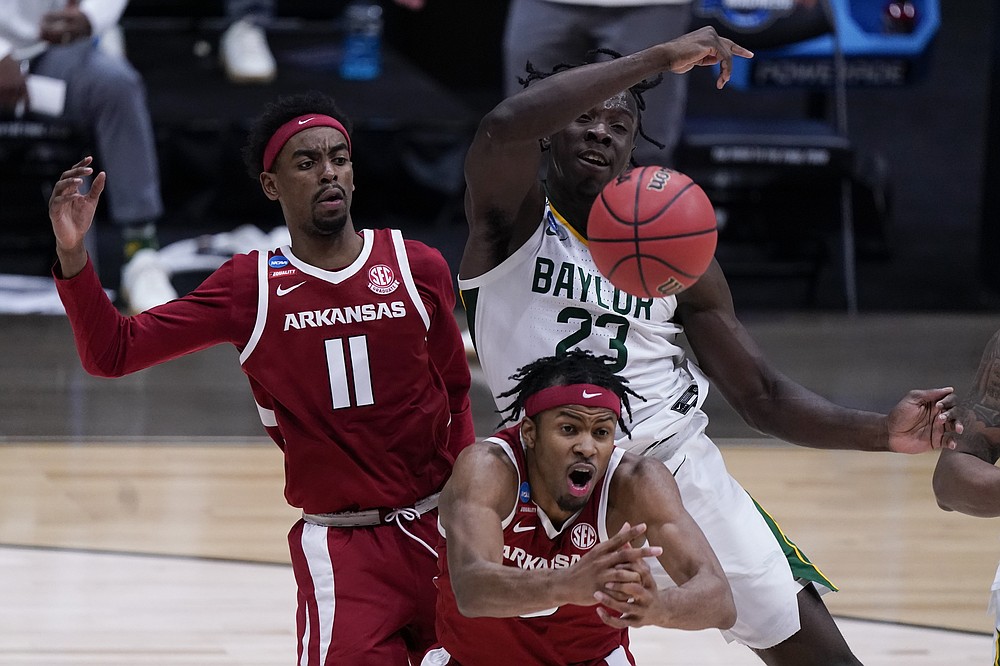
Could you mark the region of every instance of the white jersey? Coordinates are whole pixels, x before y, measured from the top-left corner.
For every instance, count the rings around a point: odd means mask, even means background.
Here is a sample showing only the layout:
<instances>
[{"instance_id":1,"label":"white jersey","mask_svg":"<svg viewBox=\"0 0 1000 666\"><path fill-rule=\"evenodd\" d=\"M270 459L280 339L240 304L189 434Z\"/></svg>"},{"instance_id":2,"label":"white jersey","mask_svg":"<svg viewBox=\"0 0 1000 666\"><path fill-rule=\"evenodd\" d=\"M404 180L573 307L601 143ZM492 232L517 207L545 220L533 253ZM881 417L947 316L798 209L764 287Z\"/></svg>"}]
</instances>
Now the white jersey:
<instances>
[{"instance_id":1,"label":"white jersey","mask_svg":"<svg viewBox=\"0 0 1000 666\"><path fill-rule=\"evenodd\" d=\"M677 297L639 298L618 289L596 269L586 242L548 202L540 225L526 243L503 262L480 277L458 280L473 340L490 389L499 409L507 408L510 399L498 397L515 385L510 377L523 366L539 358L579 348L616 359L614 369L630 381L628 386L646 400L630 399L633 418L627 425L633 437L619 440L619 444L639 454L649 453L652 447L680 430L703 404L709 384L676 341L683 328L673 320ZM656 457L662 459L672 452L658 449Z\"/></svg>"}]
</instances>

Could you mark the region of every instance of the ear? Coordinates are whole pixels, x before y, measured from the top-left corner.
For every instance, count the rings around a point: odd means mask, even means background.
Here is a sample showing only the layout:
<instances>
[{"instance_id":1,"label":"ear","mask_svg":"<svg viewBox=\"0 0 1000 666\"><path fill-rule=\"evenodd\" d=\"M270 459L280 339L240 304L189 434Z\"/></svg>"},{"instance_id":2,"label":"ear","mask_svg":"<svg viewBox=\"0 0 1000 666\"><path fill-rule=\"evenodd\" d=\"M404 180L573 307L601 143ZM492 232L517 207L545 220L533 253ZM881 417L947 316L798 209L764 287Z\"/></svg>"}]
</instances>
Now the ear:
<instances>
[{"instance_id":1,"label":"ear","mask_svg":"<svg viewBox=\"0 0 1000 666\"><path fill-rule=\"evenodd\" d=\"M533 449L535 444L535 439L537 428L534 420L528 417L524 417L521 422L520 427L520 433L522 441L527 448Z\"/></svg>"},{"instance_id":2,"label":"ear","mask_svg":"<svg viewBox=\"0 0 1000 666\"><path fill-rule=\"evenodd\" d=\"M270 172L260 172L259 181L264 193L270 200L275 201L279 198L278 190L275 178L275 174Z\"/></svg>"},{"instance_id":3,"label":"ear","mask_svg":"<svg viewBox=\"0 0 1000 666\"><path fill-rule=\"evenodd\" d=\"M539 144L543 152L549 150L551 144L551 140L548 136L543 138L539 139Z\"/></svg>"}]
</instances>

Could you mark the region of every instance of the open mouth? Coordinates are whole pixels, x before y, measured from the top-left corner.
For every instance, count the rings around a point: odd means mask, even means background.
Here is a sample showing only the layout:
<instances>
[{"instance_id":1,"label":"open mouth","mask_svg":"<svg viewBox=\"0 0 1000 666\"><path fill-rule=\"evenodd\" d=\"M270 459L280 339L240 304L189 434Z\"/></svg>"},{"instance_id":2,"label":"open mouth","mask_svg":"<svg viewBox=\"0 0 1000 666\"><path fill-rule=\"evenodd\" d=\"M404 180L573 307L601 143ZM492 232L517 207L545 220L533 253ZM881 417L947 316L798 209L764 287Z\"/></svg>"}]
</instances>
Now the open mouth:
<instances>
[{"instance_id":1,"label":"open mouth","mask_svg":"<svg viewBox=\"0 0 1000 666\"><path fill-rule=\"evenodd\" d=\"M579 154L579 158L583 161L595 166L604 167L608 166L609 162L605 156L595 151L585 151Z\"/></svg>"},{"instance_id":2,"label":"open mouth","mask_svg":"<svg viewBox=\"0 0 1000 666\"><path fill-rule=\"evenodd\" d=\"M590 492L593 480L595 475L595 471L592 466L584 464L573 465L568 474L568 484L569 492L575 496L585 496Z\"/></svg>"}]
</instances>

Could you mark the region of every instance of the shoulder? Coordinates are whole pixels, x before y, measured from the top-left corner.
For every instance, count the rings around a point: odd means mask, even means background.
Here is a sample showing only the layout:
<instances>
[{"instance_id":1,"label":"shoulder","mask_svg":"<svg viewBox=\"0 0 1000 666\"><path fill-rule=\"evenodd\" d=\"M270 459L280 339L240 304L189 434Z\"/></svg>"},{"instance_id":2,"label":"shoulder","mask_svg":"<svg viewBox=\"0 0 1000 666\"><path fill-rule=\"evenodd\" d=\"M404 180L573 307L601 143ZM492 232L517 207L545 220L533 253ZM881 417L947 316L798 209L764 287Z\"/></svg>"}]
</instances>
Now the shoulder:
<instances>
[{"instance_id":1,"label":"shoulder","mask_svg":"<svg viewBox=\"0 0 1000 666\"><path fill-rule=\"evenodd\" d=\"M404 237L403 240L403 245L406 249L406 256L410 258L410 263L417 262L430 265L447 267L448 263L444 260L444 256L441 251L423 242Z\"/></svg>"},{"instance_id":2,"label":"shoulder","mask_svg":"<svg viewBox=\"0 0 1000 666\"><path fill-rule=\"evenodd\" d=\"M468 472L477 475L488 476L498 472L507 471L517 473L514 463L496 439L487 439L479 440L462 451L456 460L455 467L456 472L463 471L468 467Z\"/></svg>"},{"instance_id":3,"label":"shoulder","mask_svg":"<svg viewBox=\"0 0 1000 666\"><path fill-rule=\"evenodd\" d=\"M660 505L679 494L675 480L666 465L656 459L631 453L625 453L614 472L609 488L610 494L609 501L620 509L627 507L641 508Z\"/></svg>"},{"instance_id":4,"label":"shoulder","mask_svg":"<svg viewBox=\"0 0 1000 666\"><path fill-rule=\"evenodd\" d=\"M644 481L651 482L663 479L665 477L672 478L666 465L652 457L638 455L627 451L622 457L614 473L613 482L619 480L625 480L630 483L636 481Z\"/></svg>"},{"instance_id":5,"label":"shoulder","mask_svg":"<svg viewBox=\"0 0 1000 666\"><path fill-rule=\"evenodd\" d=\"M446 522L456 508L464 504L472 503L492 506L500 513L513 502L517 492L518 472L513 462L496 441L488 440L480 440L465 448L458 456L450 478L446 484L442 494L440 506L442 519Z\"/></svg>"}]
</instances>

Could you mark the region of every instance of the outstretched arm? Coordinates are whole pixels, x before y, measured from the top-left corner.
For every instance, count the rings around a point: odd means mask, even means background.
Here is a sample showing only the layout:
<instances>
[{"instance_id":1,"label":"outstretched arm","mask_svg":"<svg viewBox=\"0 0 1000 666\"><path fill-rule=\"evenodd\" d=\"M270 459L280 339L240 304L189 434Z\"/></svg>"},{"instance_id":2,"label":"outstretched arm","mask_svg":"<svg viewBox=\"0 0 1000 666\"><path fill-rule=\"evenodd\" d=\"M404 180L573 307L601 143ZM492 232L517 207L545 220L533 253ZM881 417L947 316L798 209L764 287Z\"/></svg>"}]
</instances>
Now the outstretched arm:
<instances>
[{"instance_id":1,"label":"outstretched arm","mask_svg":"<svg viewBox=\"0 0 1000 666\"><path fill-rule=\"evenodd\" d=\"M719 265L714 260L709 269L697 283L679 295L677 316L685 328L689 341L702 369L727 400L749 425L759 431L798 445L828 449L846 449L916 453L942 447L943 422L937 418L953 389L947 388L911 391L888 415L842 407L805 388L773 367L735 314L728 285Z\"/></svg>"},{"instance_id":2,"label":"outstretched arm","mask_svg":"<svg viewBox=\"0 0 1000 666\"><path fill-rule=\"evenodd\" d=\"M608 517L609 532L625 521L646 523L648 544L663 549L657 560L676 585L659 589L648 566L642 561L634 569L642 579L638 582L612 585L612 589L599 594L598 598L609 610L598 607L597 611L606 624L617 627L652 625L690 630L731 627L736 619L736 611L730 587L718 559L701 530L684 508L674 479L664 464L650 458L628 455L620 463L611 484Z\"/></svg>"},{"instance_id":3,"label":"outstretched arm","mask_svg":"<svg viewBox=\"0 0 1000 666\"><path fill-rule=\"evenodd\" d=\"M672 40L614 60L590 64L563 71L533 83L526 89L504 100L483 118L467 154L465 172L467 186L466 211L470 226L470 236L462 262L462 277L475 277L490 269L523 243L539 223L543 196L537 179L541 156L538 142L563 128L585 111L643 80L664 72L684 73L696 66L721 64L718 85L720 89L730 77L733 56L752 57L751 52L720 36L709 26Z\"/></svg>"},{"instance_id":4,"label":"outstretched arm","mask_svg":"<svg viewBox=\"0 0 1000 666\"><path fill-rule=\"evenodd\" d=\"M572 567L527 569L504 565L502 560L503 548L502 519L508 515L516 501L516 474L513 465L496 444L479 442L464 450L458 457L451 477L442 493L439 506L440 520L447 534L448 565L452 587L460 612L469 617L513 617L546 610L566 604L587 606L597 604L596 593L610 583L638 580L638 575L624 566L660 552L658 549L634 549L622 547L645 532L643 526L626 526L613 538L597 546Z\"/></svg>"}]
</instances>

